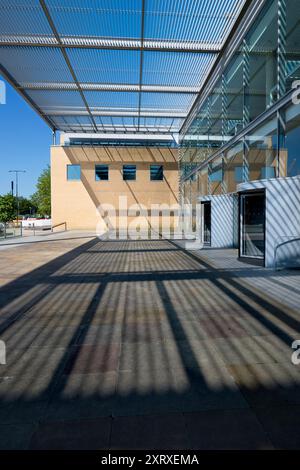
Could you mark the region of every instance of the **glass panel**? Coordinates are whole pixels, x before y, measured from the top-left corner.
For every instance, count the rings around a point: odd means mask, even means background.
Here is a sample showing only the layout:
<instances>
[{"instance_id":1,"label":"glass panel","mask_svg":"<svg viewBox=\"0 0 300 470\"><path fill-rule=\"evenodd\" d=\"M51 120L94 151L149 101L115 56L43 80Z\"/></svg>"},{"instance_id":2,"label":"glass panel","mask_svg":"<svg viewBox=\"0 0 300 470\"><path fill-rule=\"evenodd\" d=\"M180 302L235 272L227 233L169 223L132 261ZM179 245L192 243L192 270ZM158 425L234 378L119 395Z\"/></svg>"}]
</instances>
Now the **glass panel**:
<instances>
[{"instance_id":1,"label":"glass panel","mask_svg":"<svg viewBox=\"0 0 300 470\"><path fill-rule=\"evenodd\" d=\"M278 42L277 19L277 0L268 0L264 9L246 37L246 41L248 52L245 52L245 61L247 62L249 57L249 86L247 91L250 115L250 120L252 120L261 113L277 99L277 48Z\"/></svg>"},{"instance_id":2,"label":"glass panel","mask_svg":"<svg viewBox=\"0 0 300 470\"><path fill-rule=\"evenodd\" d=\"M136 165L124 165L123 168L123 180L136 180Z\"/></svg>"},{"instance_id":3,"label":"glass panel","mask_svg":"<svg viewBox=\"0 0 300 470\"><path fill-rule=\"evenodd\" d=\"M108 180L109 178L109 169L108 165L96 165L95 168L95 180L97 181Z\"/></svg>"},{"instance_id":4,"label":"glass panel","mask_svg":"<svg viewBox=\"0 0 300 470\"><path fill-rule=\"evenodd\" d=\"M300 134L300 105L291 105L284 113L285 124L286 126L285 136L283 136L283 148L280 149L280 176L293 176L300 175L300 154L299 150Z\"/></svg>"},{"instance_id":5,"label":"glass panel","mask_svg":"<svg viewBox=\"0 0 300 470\"><path fill-rule=\"evenodd\" d=\"M236 190L237 184L241 183L244 179L243 168L243 143L239 142L238 144L227 151L225 155L224 162L224 186L226 192L235 192Z\"/></svg>"},{"instance_id":6,"label":"glass panel","mask_svg":"<svg viewBox=\"0 0 300 470\"><path fill-rule=\"evenodd\" d=\"M246 157L249 174L249 180L258 180L262 178L267 174L271 174L276 175L277 169L277 119L275 116L273 119L255 130L251 134L246 136ZM268 170L264 169L268 168Z\"/></svg>"},{"instance_id":7,"label":"glass panel","mask_svg":"<svg viewBox=\"0 0 300 470\"><path fill-rule=\"evenodd\" d=\"M197 223L196 216L197 218L197 212L198 192L198 184L196 174L193 174L191 177L190 187L191 191L191 195L192 215L192 229L194 233L196 231Z\"/></svg>"},{"instance_id":8,"label":"glass panel","mask_svg":"<svg viewBox=\"0 0 300 470\"><path fill-rule=\"evenodd\" d=\"M226 116L223 116L224 122L225 135L230 137L235 135L240 131L243 125L243 58L241 53L237 53L225 72L226 82Z\"/></svg>"},{"instance_id":9,"label":"glass panel","mask_svg":"<svg viewBox=\"0 0 300 470\"><path fill-rule=\"evenodd\" d=\"M286 0L287 26L286 30L287 34L286 43L286 71L287 75L286 86L286 91L289 91L291 89L293 81L300 79L300 30L299 26L300 14L300 4L299 0Z\"/></svg>"},{"instance_id":10,"label":"glass panel","mask_svg":"<svg viewBox=\"0 0 300 470\"><path fill-rule=\"evenodd\" d=\"M209 143L211 147L216 148L220 147L223 143L222 132L222 105L221 86L221 81L219 81L214 88L213 92L210 96L210 115L209 138Z\"/></svg>"},{"instance_id":11,"label":"glass panel","mask_svg":"<svg viewBox=\"0 0 300 470\"><path fill-rule=\"evenodd\" d=\"M205 168L201 169L199 173L198 180L199 195L202 196L204 196L208 194L208 169L206 166Z\"/></svg>"},{"instance_id":12,"label":"glass panel","mask_svg":"<svg viewBox=\"0 0 300 470\"><path fill-rule=\"evenodd\" d=\"M150 180L153 181L163 180L163 166L161 165L150 165Z\"/></svg>"},{"instance_id":13,"label":"glass panel","mask_svg":"<svg viewBox=\"0 0 300 470\"><path fill-rule=\"evenodd\" d=\"M80 180L81 176L81 169L80 165L76 165L68 164L67 167L67 180Z\"/></svg>"},{"instance_id":14,"label":"glass panel","mask_svg":"<svg viewBox=\"0 0 300 470\"><path fill-rule=\"evenodd\" d=\"M241 215L242 219L241 230L241 256L245 256L259 258L263 258L265 250L265 197L264 193L250 193L241 195Z\"/></svg>"},{"instance_id":15,"label":"glass panel","mask_svg":"<svg viewBox=\"0 0 300 470\"><path fill-rule=\"evenodd\" d=\"M209 176L210 194L215 195L222 194L223 169L223 163L222 158L218 158L209 165Z\"/></svg>"},{"instance_id":16,"label":"glass panel","mask_svg":"<svg viewBox=\"0 0 300 470\"><path fill-rule=\"evenodd\" d=\"M190 184L191 184L190 180L189 180L185 182L183 186L183 195L184 203L186 204L190 204L191 198L191 193Z\"/></svg>"}]
</instances>

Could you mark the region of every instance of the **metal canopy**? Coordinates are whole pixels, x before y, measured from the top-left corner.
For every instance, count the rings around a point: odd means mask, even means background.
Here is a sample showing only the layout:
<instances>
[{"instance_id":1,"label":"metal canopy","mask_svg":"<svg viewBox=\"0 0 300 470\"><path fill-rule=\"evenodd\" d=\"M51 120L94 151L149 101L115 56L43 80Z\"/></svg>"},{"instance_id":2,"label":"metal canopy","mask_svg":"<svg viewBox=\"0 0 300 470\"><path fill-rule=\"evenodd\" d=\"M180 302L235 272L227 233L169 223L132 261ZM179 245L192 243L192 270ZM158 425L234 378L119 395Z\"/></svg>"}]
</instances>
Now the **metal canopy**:
<instances>
[{"instance_id":1,"label":"metal canopy","mask_svg":"<svg viewBox=\"0 0 300 470\"><path fill-rule=\"evenodd\" d=\"M54 130L72 132L175 133L180 129L244 4L242 0L25 0L0 0L0 72L36 110Z\"/></svg>"}]
</instances>

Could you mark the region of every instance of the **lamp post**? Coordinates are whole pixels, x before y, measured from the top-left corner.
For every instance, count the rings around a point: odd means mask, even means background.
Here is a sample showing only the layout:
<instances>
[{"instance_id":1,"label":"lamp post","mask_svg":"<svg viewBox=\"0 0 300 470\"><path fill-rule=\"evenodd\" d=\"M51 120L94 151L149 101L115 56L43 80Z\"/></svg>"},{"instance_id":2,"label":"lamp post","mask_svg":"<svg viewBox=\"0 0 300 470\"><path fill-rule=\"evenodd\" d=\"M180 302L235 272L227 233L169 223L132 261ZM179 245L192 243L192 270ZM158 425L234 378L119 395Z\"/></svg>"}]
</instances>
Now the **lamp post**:
<instances>
[{"instance_id":1,"label":"lamp post","mask_svg":"<svg viewBox=\"0 0 300 470\"><path fill-rule=\"evenodd\" d=\"M18 174L20 173L24 173L27 171L25 170L9 170L10 173L15 173L16 179L16 192L17 210L17 223L18 225L19 217L19 203L18 186Z\"/></svg>"}]
</instances>

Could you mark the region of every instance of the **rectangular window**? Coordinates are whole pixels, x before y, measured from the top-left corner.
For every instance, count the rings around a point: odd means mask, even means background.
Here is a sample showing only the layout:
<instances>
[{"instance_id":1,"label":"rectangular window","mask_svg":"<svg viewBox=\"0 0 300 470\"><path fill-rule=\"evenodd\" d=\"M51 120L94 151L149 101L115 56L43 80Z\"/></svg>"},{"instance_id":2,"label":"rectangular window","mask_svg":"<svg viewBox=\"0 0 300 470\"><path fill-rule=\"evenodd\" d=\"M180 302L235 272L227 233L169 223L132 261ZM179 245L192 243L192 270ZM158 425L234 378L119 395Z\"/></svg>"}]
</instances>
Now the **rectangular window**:
<instances>
[{"instance_id":1,"label":"rectangular window","mask_svg":"<svg viewBox=\"0 0 300 470\"><path fill-rule=\"evenodd\" d=\"M123 180L136 180L136 165L123 165Z\"/></svg>"},{"instance_id":2,"label":"rectangular window","mask_svg":"<svg viewBox=\"0 0 300 470\"><path fill-rule=\"evenodd\" d=\"M68 164L67 167L67 180L80 180L81 178L81 169L80 165L76 164Z\"/></svg>"},{"instance_id":3,"label":"rectangular window","mask_svg":"<svg viewBox=\"0 0 300 470\"><path fill-rule=\"evenodd\" d=\"M95 168L95 180L98 181L107 181L109 178L109 169L108 165L96 165Z\"/></svg>"},{"instance_id":4,"label":"rectangular window","mask_svg":"<svg viewBox=\"0 0 300 470\"><path fill-rule=\"evenodd\" d=\"M150 165L150 180L153 181L162 181L163 179L163 166L161 165Z\"/></svg>"}]
</instances>

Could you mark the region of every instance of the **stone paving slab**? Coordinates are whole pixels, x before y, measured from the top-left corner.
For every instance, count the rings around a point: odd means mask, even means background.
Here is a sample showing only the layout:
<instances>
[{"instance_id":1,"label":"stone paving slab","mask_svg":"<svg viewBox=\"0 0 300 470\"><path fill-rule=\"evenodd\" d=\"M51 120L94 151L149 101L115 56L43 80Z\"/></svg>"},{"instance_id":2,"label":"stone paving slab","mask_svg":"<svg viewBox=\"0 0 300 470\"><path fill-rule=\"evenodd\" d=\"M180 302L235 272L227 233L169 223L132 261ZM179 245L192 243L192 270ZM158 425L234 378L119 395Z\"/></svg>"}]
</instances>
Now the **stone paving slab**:
<instances>
[{"instance_id":1,"label":"stone paving slab","mask_svg":"<svg viewBox=\"0 0 300 470\"><path fill-rule=\"evenodd\" d=\"M126 241L103 241L80 234L70 233L1 249L0 310L0 339L7 343L7 365L0 365L0 427L7 428L7 433L0 429L0 448L67 449L79 448L216 449L232 449L299 448L297 425L299 418L300 367L291 363L291 341L300 338L300 274L294 271L274 272L238 262L234 250L206 250L188 253L178 244L164 240Z\"/></svg>"}]
</instances>

